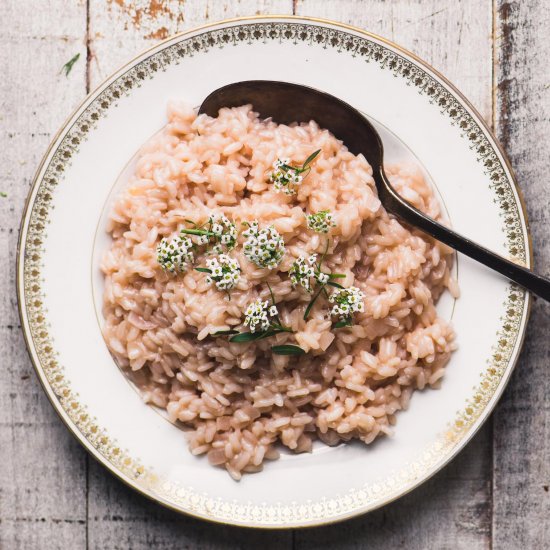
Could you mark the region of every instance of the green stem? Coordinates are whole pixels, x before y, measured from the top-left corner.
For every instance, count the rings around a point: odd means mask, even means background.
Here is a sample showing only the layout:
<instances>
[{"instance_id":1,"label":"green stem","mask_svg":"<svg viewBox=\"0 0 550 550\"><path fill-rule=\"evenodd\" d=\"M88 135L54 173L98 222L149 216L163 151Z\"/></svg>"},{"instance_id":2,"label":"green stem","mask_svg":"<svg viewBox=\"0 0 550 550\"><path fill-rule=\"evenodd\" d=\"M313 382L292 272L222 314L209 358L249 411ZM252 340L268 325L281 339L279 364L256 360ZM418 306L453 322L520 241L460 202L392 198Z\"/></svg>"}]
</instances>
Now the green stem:
<instances>
[{"instance_id":1,"label":"green stem","mask_svg":"<svg viewBox=\"0 0 550 550\"><path fill-rule=\"evenodd\" d=\"M208 237L214 236L214 232L197 229L182 229L179 233L194 235L205 235L210 236Z\"/></svg>"},{"instance_id":2,"label":"green stem","mask_svg":"<svg viewBox=\"0 0 550 550\"><path fill-rule=\"evenodd\" d=\"M266 283L268 287L270 294L272 302L272 305L276 305L274 295L271 287L268 281L266 281Z\"/></svg>"},{"instance_id":3,"label":"green stem","mask_svg":"<svg viewBox=\"0 0 550 550\"><path fill-rule=\"evenodd\" d=\"M321 286L319 290L314 296L310 302L304 314L303 319L306 320L315 302L318 298L325 286Z\"/></svg>"},{"instance_id":4,"label":"green stem","mask_svg":"<svg viewBox=\"0 0 550 550\"><path fill-rule=\"evenodd\" d=\"M288 332L293 333L293 331L292 329L288 327L284 327L284 326L278 323L272 323L271 326L279 331L284 332Z\"/></svg>"},{"instance_id":5,"label":"green stem","mask_svg":"<svg viewBox=\"0 0 550 550\"><path fill-rule=\"evenodd\" d=\"M329 246L330 240L331 239L327 239L327 240L324 252L323 253L317 267L318 267L319 272L321 271L321 267L324 260L327 254Z\"/></svg>"},{"instance_id":6,"label":"green stem","mask_svg":"<svg viewBox=\"0 0 550 550\"><path fill-rule=\"evenodd\" d=\"M342 328L350 326L352 326L352 322L351 318L346 318L348 319L342 320L334 324L332 328L336 329L338 328Z\"/></svg>"}]
</instances>

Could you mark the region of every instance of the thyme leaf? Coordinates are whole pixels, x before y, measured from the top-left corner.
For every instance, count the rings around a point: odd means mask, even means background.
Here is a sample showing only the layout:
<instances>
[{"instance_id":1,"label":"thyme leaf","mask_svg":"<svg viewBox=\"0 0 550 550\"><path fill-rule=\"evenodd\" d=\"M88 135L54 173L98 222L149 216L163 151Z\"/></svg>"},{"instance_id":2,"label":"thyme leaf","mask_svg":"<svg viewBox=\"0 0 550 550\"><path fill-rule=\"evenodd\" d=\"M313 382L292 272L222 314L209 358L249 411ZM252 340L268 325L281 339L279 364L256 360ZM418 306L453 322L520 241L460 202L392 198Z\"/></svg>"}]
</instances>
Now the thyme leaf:
<instances>
[{"instance_id":1,"label":"thyme leaf","mask_svg":"<svg viewBox=\"0 0 550 550\"><path fill-rule=\"evenodd\" d=\"M211 333L211 336L216 336L231 335L240 333L236 330L234 329L231 329L227 330L222 330Z\"/></svg>"},{"instance_id":2,"label":"thyme leaf","mask_svg":"<svg viewBox=\"0 0 550 550\"><path fill-rule=\"evenodd\" d=\"M328 284L328 285L333 287L341 289L345 288L344 286L340 284L333 281L330 281L326 283Z\"/></svg>"},{"instance_id":3,"label":"thyme leaf","mask_svg":"<svg viewBox=\"0 0 550 550\"><path fill-rule=\"evenodd\" d=\"M346 319L333 324L332 328L336 329L341 328L347 327L352 325L351 319Z\"/></svg>"},{"instance_id":4,"label":"thyme leaf","mask_svg":"<svg viewBox=\"0 0 550 550\"><path fill-rule=\"evenodd\" d=\"M324 285L320 287L320 288L317 292L313 297L306 309L304 313L303 319L306 320L309 315L314 304L323 290L324 289Z\"/></svg>"},{"instance_id":5,"label":"thyme leaf","mask_svg":"<svg viewBox=\"0 0 550 550\"><path fill-rule=\"evenodd\" d=\"M179 232L183 234L198 235L200 236L205 235L210 236L208 237L215 236L213 232L200 229L183 229Z\"/></svg>"},{"instance_id":6,"label":"thyme leaf","mask_svg":"<svg viewBox=\"0 0 550 550\"><path fill-rule=\"evenodd\" d=\"M229 341L233 343L241 343L250 342L258 339L262 337L265 332L257 332L253 333L249 332L236 334L237 335L230 337Z\"/></svg>"},{"instance_id":7,"label":"thyme leaf","mask_svg":"<svg viewBox=\"0 0 550 550\"><path fill-rule=\"evenodd\" d=\"M305 350L300 347L295 345L291 345L287 344L288 345L283 345L273 346L271 349L273 354L282 355L300 355L305 354Z\"/></svg>"},{"instance_id":8,"label":"thyme leaf","mask_svg":"<svg viewBox=\"0 0 550 550\"><path fill-rule=\"evenodd\" d=\"M304 170L308 169L309 165L318 155L321 151L321 149L319 149L312 153L304 162L302 166L302 170Z\"/></svg>"}]
</instances>

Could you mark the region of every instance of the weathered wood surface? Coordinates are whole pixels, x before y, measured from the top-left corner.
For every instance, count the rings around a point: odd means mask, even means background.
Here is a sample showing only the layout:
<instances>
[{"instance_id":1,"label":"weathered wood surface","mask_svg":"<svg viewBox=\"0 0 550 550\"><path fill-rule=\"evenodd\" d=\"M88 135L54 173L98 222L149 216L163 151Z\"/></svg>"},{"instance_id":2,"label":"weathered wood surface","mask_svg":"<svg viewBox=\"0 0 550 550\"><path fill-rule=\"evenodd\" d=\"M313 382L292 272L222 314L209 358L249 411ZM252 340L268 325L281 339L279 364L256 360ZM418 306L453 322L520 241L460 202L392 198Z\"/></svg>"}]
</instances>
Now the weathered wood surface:
<instances>
[{"instance_id":1,"label":"weathered wood surface","mask_svg":"<svg viewBox=\"0 0 550 550\"><path fill-rule=\"evenodd\" d=\"M548 377L550 306L539 299L533 307L529 330L521 358L510 383L494 415L493 468L493 512L492 527L494 548L550 548L550 405ZM535 0L508 2L498 0L495 13L496 48L495 71L495 130L509 156L524 194L530 221L535 253L535 264L540 273L550 276L550 241L548 229L550 222L548 169L550 125L550 71L548 67L550 44L547 33L550 26L550 6L548 2Z\"/></svg>"},{"instance_id":2,"label":"weathered wood surface","mask_svg":"<svg viewBox=\"0 0 550 550\"><path fill-rule=\"evenodd\" d=\"M12 0L2 2L0 21L0 64L3 73L0 82L0 190L8 194L0 200L0 514L0 548L83 548L86 541L86 465L85 454L60 421L45 397L28 360L17 314L15 284L15 258L19 221L31 179L52 135L63 122L69 112L82 98L85 88L85 62L76 64L69 80L59 73L62 65L79 51L85 61L86 1L66 3L62 0L42 1L40 11L34 2ZM62 15L53 25L45 13Z\"/></svg>"},{"instance_id":3,"label":"weathered wood surface","mask_svg":"<svg viewBox=\"0 0 550 550\"><path fill-rule=\"evenodd\" d=\"M4 0L0 25L0 62L7 76L0 83L0 152L3 189L9 196L0 200L0 341L0 533L0 548L161 548L380 548L541 548L548 544L549 493L548 412L543 374L546 360L544 331L548 325L548 307L537 303L525 354L494 420L490 421L455 461L422 487L384 509L340 525L295 532L259 532L212 525L159 508L114 479L74 442L47 402L27 358L16 312L14 273L16 240L20 215L33 172L50 139L68 113L89 90L142 49L175 32L218 19L262 13L294 13L335 19L365 28L397 42L427 60L457 84L489 122L494 124L511 157L526 195L540 266L550 263L550 245L544 231L548 215L539 195L544 189L543 161L548 155L550 85L545 67L550 43L544 32L550 22L544 0L510 3L488 0L339 0L179 0L75 0L71 1ZM61 66L78 52L82 55L67 78L59 73Z\"/></svg>"}]
</instances>

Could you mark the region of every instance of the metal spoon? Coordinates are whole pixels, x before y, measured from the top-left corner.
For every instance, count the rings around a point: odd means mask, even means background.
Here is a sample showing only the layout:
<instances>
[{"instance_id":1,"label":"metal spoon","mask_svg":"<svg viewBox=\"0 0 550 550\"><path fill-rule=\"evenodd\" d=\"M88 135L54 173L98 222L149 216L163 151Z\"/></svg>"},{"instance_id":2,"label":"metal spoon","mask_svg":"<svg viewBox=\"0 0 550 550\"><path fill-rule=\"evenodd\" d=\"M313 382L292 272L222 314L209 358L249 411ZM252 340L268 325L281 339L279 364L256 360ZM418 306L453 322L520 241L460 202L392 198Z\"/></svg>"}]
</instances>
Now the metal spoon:
<instances>
[{"instance_id":1,"label":"metal spoon","mask_svg":"<svg viewBox=\"0 0 550 550\"><path fill-rule=\"evenodd\" d=\"M327 129L343 142L353 154L362 153L372 167L379 198L386 210L456 250L491 268L544 299L550 302L550 280L535 274L528 269L504 258L460 235L430 218L401 198L389 181L383 169L383 146L378 132L360 112L340 99L306 86L276 81L253 80L234 83L215 90L202 103L199 111L215 118L222 107L236 107L251 103L262 118L271 118L278 123L286 124L315 121L323 128Z\"/></svg>"}]
</instances>

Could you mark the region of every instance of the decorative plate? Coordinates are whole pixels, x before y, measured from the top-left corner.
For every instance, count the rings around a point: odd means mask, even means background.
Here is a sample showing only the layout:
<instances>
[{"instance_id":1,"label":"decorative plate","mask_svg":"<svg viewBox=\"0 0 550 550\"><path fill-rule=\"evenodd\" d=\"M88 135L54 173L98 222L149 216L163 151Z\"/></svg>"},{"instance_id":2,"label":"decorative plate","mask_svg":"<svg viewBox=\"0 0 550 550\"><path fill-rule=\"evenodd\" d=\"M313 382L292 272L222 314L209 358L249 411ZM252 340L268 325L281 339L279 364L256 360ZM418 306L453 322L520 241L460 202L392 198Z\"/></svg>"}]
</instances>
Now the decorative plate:
<instances>
[{"instance_id":1,"label":"decorative plate","mask_svg":"<svg viewBox=\"0 0 550 550\"><path fill-rule=\"evenodd\" d=\"M339 97L366 113L382 132L388 161L411 160L418 163L440 196L452 225L461 233L506 256L531 265L531 251L526 215L509 167L493 136L472 107L440 74L398 46L361 30L328 21L291 17L260 17L227 21L192 30L165 41L131 61L90 95L71 117L51 145L37 173L22 221L18 261L18 291L22 322L32 360L49 399L69 429L95 458L130 486L166 506L205 519L252 527L298 527L334 522L372 510L403 495L433 475L464 447L491 411L502 392L517 359L525 331L531 298L525 291L461 255L456 264L461 296L456 302L446 295L437 306L442 316L453 319L459 348L448 365L440 390L414 393L409 410L399 414L394 436L381 439L373 445L346 444L331 448L320 445L311 454L287 455L237 483L224 472L191 455L181 432L142 400L114 363L101 336L101 285L98 258L108 243L104 228L106 207L124 180L127 163L143 143L164 125L167 100L182 97L196 105L211 91L230 82L251 79L283 80L309 85Z\"/></svg>"}]
</instances>

